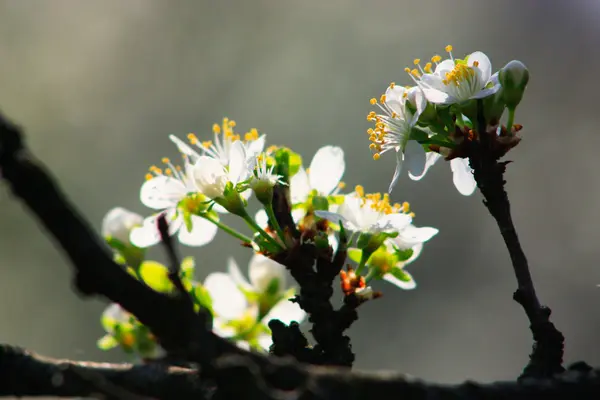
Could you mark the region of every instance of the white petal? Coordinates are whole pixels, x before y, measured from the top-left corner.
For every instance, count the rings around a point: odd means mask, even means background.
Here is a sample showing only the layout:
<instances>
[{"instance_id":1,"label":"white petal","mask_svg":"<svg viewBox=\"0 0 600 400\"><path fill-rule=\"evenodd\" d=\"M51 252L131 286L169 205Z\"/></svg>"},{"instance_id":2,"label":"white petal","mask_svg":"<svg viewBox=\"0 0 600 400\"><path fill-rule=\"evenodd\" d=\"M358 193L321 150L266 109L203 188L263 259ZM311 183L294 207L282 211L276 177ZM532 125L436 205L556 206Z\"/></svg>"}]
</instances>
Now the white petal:
<instances>
[{"instance_id":1,"label":"white petal","mask_svg":"<svg viewBox=\"0 0 600 400\"><path fill-rule=\"evenodd\" d=\"M199 191L210 198L215 198L223 195L223 191L228 178L227 173L220 161L211 157L201 156L193 166L191 170L191 175Z\"/></svg>"},{"instance_id":2,"label":"white petal","mask_svg":"<svg viewBox=\"0 0 600 400\"><path fill-rule=\"evenodd\" d=\"M393 284L402 289L409 290L416 288L416 283L413 278L412 280L408 282L403 281L393 276L392 274L388 273L383 276L384 280ZM408 272L404 271L407 275L411 275Z\"/></svg>"},{"instance_id":3,"label":"white petal","mask_svg":"<svg viewBox=\"0 0 600 400\"><path fill-rule=\"evenodd\" d=\"M396 245L400 248L404 250L411 248L417 244L423 243L429 240L439 232L439 230L435 228L429 227L415 227L414 225L410 225L401 231L397 237L392 239Z\"/></svg>"},{"instance_id":4,"label":"white petal","mask_svg":"<svg viewBox=\"0 0 600 400\"><path fill-rule=\"evenodd\" d=\"M150 208L161 210L167 208L175 206L187 194L187 190L184 184L179 180L172 177L163 176L159 176L146 181L142 186L140 192L140 199L143 204Z\"/></svg>"},{"instance_id":5,"label":"white petal","mask_svg":"<svg viewBox=\"0 0 600 400\"><path fill-rule=\"evenodd\" d=\"M436 67L435 71L435 75L442 77L442 78L445 77L445 73L453 70L455 66L455 61L454 61L450 59L446 59L439 63Z\"/></svg>"},{"instance_id":6,"label":"white petal","mask_svg":"<svg viewBox=\"0 0 600 400\"><path fill-rule=\"evenodd\" d=\"M158 243L161 239L157 224L157 219L162 213L157 214L149 217L144 220L141 227L136 228L131 231L130 238L131 243L138 247L143 248L151 246ZM174 209L168 209L167 211L166 218L169 223L169 234L172 235L180 228L183 222L181 218L174 218L176 210Z\"/></svg>"},{"instance_id":7,"label":"white petal","mask_svg":"<svg viewBox=\"0 0 600 400\"><path fill-rule=\"evenodd\" d=\"M269 321L273 319L278 319L285 324L289 325L293 321L300 323L304 320L306 316L306 312L300 308L298 304L287 299L282 299L275 305L263 319L263 323L268 324Z\"/></svg>"},{"instance_id":8,"label":"white petal","mask_svg":"<svg viewBox=\"0 0 600 400\"><path fill-rule=\"evenodd\" d=\"M103 236L105 237L109 236L114 238L125 244L129 243L129 236L132 229L138 226L141 226L143 222L143 217L138 214L121 207L115 207L108 212L103 219L101 231Z\"/></svg>"},{"instance_id":9,"label":"white petal","mask_svg":"<svg viewBox=\"0 0 600 400\"><path fill-rule=\"evenodd\" d=\"M107 307L103 312L102 317L104 319L109 319L121 323L126 322L130 319L130 314L125 310L117 303L113 303Z\"/></svg>"},{"instance_id":10,"label":"white petal","mask_svg":"<svg viewBox=\"0 0 600 400\"><path fill-rule=\"evenodd\" d=\"M481 71L481 77L483 84L487 83L491 76L492 67L489 58L483 52L477 51L472 53L468 57L468 66L472 67L477 68ZM475 62L478 63L477 67L473 67Z\"/></svg>"},{"instance_id":11,"label":"white petal","mask_svg":"<svg viewBox=\"0 0 600 400\"><path fill-rule=\"evenodd\" d=\"M247 300L231 277L225 273L217 272L209 274L204 282L204 286L211 296L213 309L219 318L227 320L241 319L248 308Z\"/></svg>"},{"instance_id":12,"label":"white petal","mask_svg":"<svg viewBox=\"0 0 600 400\"><path fill-rule=\"evenodd\" d=\"M337 251L339 244L339 242L337 238L334 234L330 234L328 237L329 244L331 247L334 253Z\"/></svg>"},{"instance_id":13,"label":"white petal","mask_svg":"<svg viewBox=\"0 0 600 400\"><path fill-rule=\"evenodd\" d=\"M192 231L190 232L184 224L179 230L178 238L181 243L190 246L203 246L211 242L214 238L218 229L216 225L199 216L193 215L191 216L192 226Z\"/></svg>"},{"instance_id":14,"label":"white petal","mask_svg":"<svg viewBox=\"0 0 600 400\"><path fill-rule=\"evenodd\" d=\"M404 262L405 266L407 264L409 264L416 260L420 255L422 251L423 247L423 243L419 243L412 247L413 253L410 258L405 261Z\"/></svg>"},{"instance_id":15,"label":"white petal","mask_svg":"<svg viewBox=\"0 0 600 400\"><path fill-rule=\"evenodd\" d=\"M228 259L228 264L227 268L229 274L235 283L244 290L249 291L253 290L252 286L244 276L239 268L239 267L234 258L230 257Z\"/></svg>"},{"instance_id":16,"label":"white petal","mask_svg":"<svg viewBox=\"0 0 600 400\"><path fill-rule=\"evenodd\" d=\"M252 155L255 157L262 153L264 148L266 139L266 134L262 134L258 139L251 142L247 145L247 152L249 156Z\"/></svg>"},{"instance_id":17,"label":"white petal","mask_svg":"<svg viewBox=\"0 0 600 400\"><path fill-rule=\"evenodd\" d=\"M399 118L405 118L405 104L406 100L404 97L406 90L403 86L397 85L393 87L388 87L385 94L386 98L385 103L391 110L397 114Z\"/></svg>"},{"instance_id":18,"label":"white petal","mask_svg":"<svg viewBox=\"0 0 600 400\"><path fill-rule=\"evenodd\" d=\"M318 217L325 219L335 224L339 224L340 222L347 228L353 227L354 225L353 223L340 214L332 212L320 210L316 210L315 213Z\"/></svg>"},{"instance_id":19,"label":"white petal","mask_svg":"<svg viewBox=\"0 0 600 400\"><path fill-rule=\"evenodd\" d=\"M465 196L469 196L475 191L476 187L476 182L474 178L473 174L469 165L469 160L462 158L456 158L452 159L450 163L453 174L453 181L455 186L460 193Z\"/></svg>"},{"instance_id":20,"label":"white petal","mask_svg":"<svg viewBox=\"0 0 600 400\"><path fill-rule=\"evenodd\" d=\"M279 290L282 291L285 286L285 267L269 258L259 254L255 254L250 261L249 266L249 277L253 287L260 293L264 293L268 289L269 285L273 279L277 279L279 282Z\"/></svg>"},{"instance_id":21,"label":"white petal","mask_svg":"<svg viewBox=\"0 0 600 400\"><path fill-rule=\"evenodd\" d=\"M426 174L429 168L435 164L441 157L440 153L435 152L431 151L426 153L425 160L425 165L423 170L421 174L419 175L413 175L410 170L409 173L409 177L413 180L417 181L423 178Z\"/></svg>"},{"instance_id":22,"label":"white petal","mask_svg":"<svg viewBox=\"0 0 600 400\"><path fill-rule=\"evenodd\" d=\"M409 174L419 176L423 174L425 170L426 162L426 152L421 144L414 140L409 140L405 148L405 152L406 162L408 168Z\"/></svg>"},{"instance_id":23,"label":"white petal","mask_svg":"<svg viewBox=\"0 0 600 400\"><path fill-rule=\"evenodd\" d=\"M306 201L311 189L309 181L308 175L303 167L300 168L297 173L290 178L290 195L292 204L295 204Z\"/></svg>"},{"instance_id":24,"label":"white petal","mask_svg":"<svg viewBox=\"0 0 600 400\"><path fill-rule=\"evenodd\" d=\"M301 208L296 208L291 211L291 214L294 222L297 224L299 223L301 219L303 219L306 213L305 209ZM330 210L332 207L333 206L330 206Z\"/></svg>"},{"instance_id":25,"label":"white petal","mask_svg":"<svg viewBox=\"0 0 600 400\"><path fill-rule=\"evenodd\" d=\"M391 193L393 189L396 185L400 177L402 170L404 158L404 154L403 151L399 150L400 151L396 151L396 157L397 161L396 166L393 177L388 189L388 193L392 194Z\"/></svg>"},{"instance_id":26,"label":"white petal","mask_svg":"<svg viewBox=\"0 0 600 400\"><path fill-rule=\"evenodd\" d=\"M260 209L255 215L255 220L258 225L263 228L267 226L268 224L268 216L265 210L264 209Z\"/></svg>"},{"instance_id":27,"label":"white petal","mask_svg":"<svg viewBox=\"0 0 600 400\"><path fill-rule=\"evenodd\" d=\"M241 141L237 140L233 142L230 148L229 163L229 174L228 172L229 179L234 185L246 179L249 173L247 163L245 146Z\"/></svg>"},{"instance_id":28,"label":"white petal","mask_svg":"<svg viewBox=\"0 0 600 400\"><path fill-rule=\"evenodd\" d=\"M431 88L423 88L424 95L429 102L436 104L449 104L455 102L454 98L448 94L439 90Z\"/></svg>"},{"instance_id":29,"label":"white petal","mask_svg":"<svg viewBox=\"0 0 600 400\"><path fill-rule=\"evenodd\" d=\"M321 195L329 195L338 185L344 173L345 169L344 152L340 147L334 146L324 146L317 151L310 164L309 180L311 188L316 189Z\"/></svg>"},{"instance_id":30,"label":"white petal","mask_svg":"<svg viewBox=\"0 0 600 400\"><path fill-rule=\"evenodd\" d=\"M408 92L408 98L411 103L417 109L410 123L411 126L414 126L418 121L418 119L427 106L427 101L425 97L421 88L419 87L412 87Z\"/></svg>"},{"instance_id":31,"label":"white petal","mask_svg":"<svg viewBox=\"0 0 600 400\"><path fill-rule=\"evenodd\" d=\"M173 135L169 135L169 139L175 144L180 152L190 157L190 161L194 162L199 156L200 158L200 154L194 150L187 144L183 141Z\"/></svg>"},{"instance_id":32,"label":"white petal","mask_svg":"<svg viewBox=\"0 0 600 400\"><path fill-rule=\"evenodd\" d=\"M500 83L496 83L495 85L490 88L483 89L477 93L471 98L475 99L482 99L492 95L496 93L501 87Z\"/></svg>"},{"instance_id":33,"label":"white petal","mask_svg":"<svg viewBox=\"0 0 600 400\"><path fill-rule=\"evenodd\" d=\"M384 216L377 221L371 228L374 232L389 231L400 231L406 228L412 221L412 217L407 214L399 213L395 214L389 214Z\"/></svg>"}]
</instances>

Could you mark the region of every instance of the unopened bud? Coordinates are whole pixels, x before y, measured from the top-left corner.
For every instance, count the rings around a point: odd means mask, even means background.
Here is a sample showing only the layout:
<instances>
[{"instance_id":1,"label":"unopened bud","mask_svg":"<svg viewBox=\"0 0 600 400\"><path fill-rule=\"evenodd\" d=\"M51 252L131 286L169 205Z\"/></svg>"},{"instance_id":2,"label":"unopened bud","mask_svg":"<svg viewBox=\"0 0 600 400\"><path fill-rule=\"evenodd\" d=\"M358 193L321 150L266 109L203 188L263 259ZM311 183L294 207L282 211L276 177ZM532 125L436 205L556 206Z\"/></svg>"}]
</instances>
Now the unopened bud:
<instances>
[{"instance_id":1,"label":"unopened bud","mask_svg":"<svg viewBox=\"0 0 600 400\"><path fill-rule=\"evenodd\" d=\"M506 66L499 71L498 77L503 89L502 92L503 101L509 109L514 109L520 102L529 80L529 72L526 66L522 62L515 60L509 62Z\"/></svg>"}]
</instances>

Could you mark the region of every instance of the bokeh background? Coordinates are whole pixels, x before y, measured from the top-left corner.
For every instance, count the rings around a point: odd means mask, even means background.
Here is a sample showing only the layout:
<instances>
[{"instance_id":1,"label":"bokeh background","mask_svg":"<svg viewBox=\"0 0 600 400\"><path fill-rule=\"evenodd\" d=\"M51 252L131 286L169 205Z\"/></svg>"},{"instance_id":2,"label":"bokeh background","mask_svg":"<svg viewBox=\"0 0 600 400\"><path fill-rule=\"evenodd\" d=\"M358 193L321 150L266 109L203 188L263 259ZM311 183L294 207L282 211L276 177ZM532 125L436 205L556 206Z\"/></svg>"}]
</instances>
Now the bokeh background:
<instances>
[{"instance_id":1,"label":"bokeh background","mask_svg":"<svg viewBox=\"0 0 600 400\"><path fill-rule=\"evenodd\" d=\"M598 66L600 62L600 2L593 0L419 1L347 0L307 1L0 0L0 109L26 128L31 149L53 170L68 194L98 229L105 211L118 205L149 215L137 196L148 166L177 154L166 135L193 132L208 139L211 125L225 116L235 119L241 131L255 127L268 134L268 143L289 145L302 154L307 164L320 145L339 144L345 149L347 164L345 180L350 187L360 182L369 191L385 191L394 170L394 157L371 160L366 133L369 98L380 95L390 81L411 83L402 69L416 58L426 59L452 43L458 57L479 49L489 54L495 69L516 58L530 67L531 81L516 120L524 126L522 142L510 155L507 186L515 219L541 299L553 309L553 320L566 336L566 362L581 360L600 365L600 272L599 157ZM412 204L417 224L441 229L410 269L419 285L415 291L402 291L381 282L384 297L361 308L359 321L350 329L359 369L393 369L442 383L473 379L488 381L515 378L527 361L532 344L526 316L511 298L516 282L499 231L481 203L480 194L463 198L453 187L449 165L440 162L421 183L402 178L392 197ZM98 318L105 305L101 300L82 300L72 289L69 263L4 185L0 196L0 339L53 357L117 361L128 359L118 350L101 352L94 343L103 333ZM229 255L245 266L251 254L221 233L209 247L182 249L199 260L198 280L225 266ZM158 248L150 253L160 259Z\"/></svg>"}]
</instances>

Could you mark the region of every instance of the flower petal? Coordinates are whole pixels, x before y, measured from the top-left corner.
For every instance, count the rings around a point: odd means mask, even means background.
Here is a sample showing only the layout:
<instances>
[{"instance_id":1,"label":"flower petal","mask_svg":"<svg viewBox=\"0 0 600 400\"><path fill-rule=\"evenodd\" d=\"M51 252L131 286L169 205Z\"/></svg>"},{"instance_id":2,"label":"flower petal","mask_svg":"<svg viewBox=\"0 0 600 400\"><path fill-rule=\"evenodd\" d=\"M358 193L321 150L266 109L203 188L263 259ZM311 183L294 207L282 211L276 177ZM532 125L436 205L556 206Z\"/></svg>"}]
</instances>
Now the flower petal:
<instances>
[{"instance_id":1,"label":"flower petal","mask_svg":"<svg viewBox=\"0 0 600 400\"><path fill-rule=\"evenodd\" d=\"M306 201L311 189L308 175L303 167L300 167L297 173L290 178L290 195L292 204L295 204Z\"/></svg>"},{"instance_id":2,"label":"flower petal","mask_svg":"<svg viewBox=\"0 0 600 400\"><path fill-rule=\"evenodd\" d=\"M416 260L420 255L422 251L423 247L423 243L419 243L412 247L413 253L410 258L405 261L404 260L404 265L409 264Z\"/></svg>"},{"instance_id":3,"label":"flower petal","mask_svg":"<svg viewBox=\"0 0 600 400\"><path fill-rule=\"evenodd\" d=\"M181 243L188 246L203 246L211 242L214 238L218 230L217 226L203 218L195 215L191 215L192 229L190 232L185 225L179 229L178 238Z\"/></svg>"},{"instance_id":4,"label":"flower petal","mask_svg":"<svg viewBox=\"0 0 600 400\"><path fill-rule=\"evenodd\" d=\"M300 308L298 304L287 299L282 299L271 309L263 319L263 323L268 324L269 321L273 319L277 319L284 323L284 324L289 325L293 321L300 323L304 320L306 316L306 312Z\"/></svg>"},{"instance_id":5,"label":"flower petal","mask_svg":"<svg viewBox=\"0 0 600 400\"><path fill-rule=\"evenodd\" d=\"M244 290L248 291L252 291L252 286L244 276L239 268L237 263L234 258L230 257L228 259L228 264L227 268L229 274L235 283Z\"/></svg>"},{"instance_id":6,"label":"flower petal","mask_svg":"<svg viewBox=\"0 0 600 400\"><path fill-rule=\"evenodd\" d=\"M285 273L285 267L277 262L269 258L259 254L255 254L251 259L249 265L249 276L252 286L260 293L265 293L274 279L276 279L279 283L278 292L283 290L285 286L285 282L286 278Z\"/></svg>"},{"instance_id":7,"label":"flower petal","mask_svg":"<svg viewBox=\"0 0 600 400\"><path fill-rule=\"evenodd\" d=\"M492 67L489 59L482 51L477 51L472 53L468 56L468 60L467 65L474 68L478 68L481 72L481 79L484 85L488 82L491 76ZM475 63L479 64L475 67L474 65Z\"/></svg>"},{"instance_id":8,"label":"flower petal","mask_svg":"<svg viewBox=\"0 0 600 400\"><path fill-rule=\"evenodd\" d=\"M462 195L467 196L472 195L476 188L476 182L473 175L471 168L470 168L468 159L462 158L453 158L450 163L451 169L453 173L453 180L454 184L457 189Z\"/></svg>"},{"instance_id":9,"label":"flower petal","mask_svg":"<svg viewBox=\"0 0 600 400\"><path fill-rule=\"evenodd\" d=\"M394 112L399 116L397 117L404 119L405 117L405 105L406 99L403 97L407 89L402 86L398 85L394 85L394 87L388 87L385 94L385 104Z\"/></svg>"},{"instance_id":10,"label":"flower petal","mask_svg":"<svg viewBox=\"0 0 600 400\"><path fill-rule=\"evenodd\" d=\"M482 89L482 90L477 93L473 96L472 95L472 99L482 99L492 95L496 93L501 88L501 84L500 83L496 83L495 85L489 88Z\"/></svg>"},{"instance_id":11,"label":"flower petal","mask_svg":"<svg viewBox=\"0 0 600 400\"><path fill-rule=\"evenodd\" d=\"M423 178L426 174L429 168L435 164L441 157L440 153L435 152L431 151L426 153L425 160L425 165L423 170L421 174L419 175L415 175L410 172L412 171L409 171L409 175L410 179L417 181Z\"/></svg>"},{"instance_id":12,"label":"flower petal","mask_svg":"<svg viewBox=\"0 0 600 400\"><path fill-rule=\"evenodd\" d=\"M266 227L268 224L268 216L265 210L264 209L260 209L255 215L255 222L261 227Z\"/></svg>"},{"instance_id":13,"label":"flower petal","mask_svg":"<svg viewBox=\"0 0 600 400\"><path fill-rule=\"evenodd\" d=\"M141 227L134 228L131 232L130 237L131 243L138 247L143 248L151 246L158 243L161 239L157 224L157 218L164 213L159 213L144 219ZM167 213L166 218L169 223L169 234L172 235L180 228L183 222L181 218L175 218L176 213L176 209L169 209L165 212Z\"/></svg>"},{"instance_id":14,"label":"flower petal","mask_svg":"<svg viewBox=\"0 0 600 400\"><path fill-rule=\"evenodd\" d=\"M193 149L187 144L183 141L173 135L169 135L169 139L176 145L179 151L189 157L191 162L194 162L199 156L200 158L200 154Z\"/></svg>"},{"instance_id":15,"label":"flower petal","mask_svg":"<svg viewBox=\"0 0 600 400\"><path fill-rule=\"evenodd\" d=\"M231 144L229 155L229 169L228 176L230 181L235 185L240 182L246 179L249 175L249 174L246 156L246 150L243 142L237 140Z\"/></svg>"},{"instance_id":16,"label":"flower petal","mask_svg":"<svg viewBox=\"0 0 600 400\"><path fill-rule=\"evenodd\" d=\"M147 207L159 210L171 207L176 206L179 201L184 198L187 192L185 185L179 180L172 177L164 176L158 176L146 181L145 181L140 190L140 200Z\"/></svg>"},{"instance_id":17,"label":"flower petal","mask_svg":"<svg viewBox=\"0 0 600 400\"><path fill-rule=\"evenodd\" d=\"M230 320L241 319L248 308L248 304L246 298L238 288L231 276L225 273L219 272L208 274L208 276L204 282L204 286L211 296L213 309L217 317L221 319Z\"/></svg>"},{"instance_id":18,"label":"flower petal","mask_svg":"<svg viewBox=\"0 0 600 400\"><path fill-rule=\"evenodd\" d=\"M344 152L340 147L334 146L324 146L317 151L310 164L309 181L311 188L316 190L322 195L329 195L338 185L344 173L345 169Z\"/></svg>"},{"instance_id":19,"label":"flower petal","mask_svg":"<svg viewBox=\"0 0 600 400\"><path fill-rule=\"evenodd\" d=\"M425 170L426 162L426 152L421 144L414 140L409 140L405 148L406 163L408 167L409 174L419 176L423 174Z\"/></svg>"},{"instance_id":20,"label":"flower petal","mask_svg":"<svg viewBox=\"0 0 600 400\"><path fill-rule=\"evenodd\" d=\"M264 134L259 137L259 138L255 140L250 142L247 146L247 152L249 156L253 156L255 157L262 153L264 149L266 139L266 135Z\"/></svg>"},{"instance_id":21,"label":"flower petal","mask_svg":"<svg viewBox=\"0 0 600 400\"><path fill-rule=\"evenodd\" d=\"M427 100L428 101L435 104L449 104L455 102L454 98L448 94L437 89L431 88L425 88L425 86L422 90Z\"/></svg>"},{"instance_id":22,"label":"flower petal","mask_svg":"<svg viewBox=\"0 0 600 400\"><path fill-rule=\"evenodd\" d=\"M391 240L401 249L405 250L413 247L418 244L423 243L429 240L439 232L439 230L435 228L429 227L417 227L413 225L408 225L406 228L399 232L399 235Z\"/></svg>"},{"instance_id":23,"label":"flower petal","mask_svg":"<svg viewBox=\"0 0 600 400\"><path fill-rule=\"evenodd\" d=\"M258 343L265 351L269 351L270 347L273 343L272 337L271 334L263 333L261 333L257 339Z\"/></svg>"},{"instance_id":24,"label":"flower petal","mask_svg":"<svg viewBox=\"0 0 600 400\"><path fill-rule=\"evenodd\" d=\"M325 219L335 224L339 224L341 222L344 226L345 227L350 229L355 226L354 225L354 224L342 215L337 213L326 211L320 210L316 210L315 213L318 217Z\"/></svg>"},{"instance_id":25,"label":"flower petal","mask_svg":"<svg viewBox=\"0 0 600 400\"><path fill-rule=\"evenodd\" d=\"M143 222L143 217L138 214L121 207L115 207L108 212L102 220L101 231L104 237L110 236L118 240L124 244L129 244L129 237L131 230L138 226L141 226Z\"/></svg>"},{"instance_id":26,"label":"flower petal","mask_svg":"<svg viewBox=\"0 0 600 400\"><path fill-rule=\"evenodd\" d=\"M410 122L410 126L414 126L417 123L420 116L425 109L427 105L427 101L425 97L421 88L419 87L412 87L408 92L408 98L411 103L416 109L416 111L412 118Z\"/></svg>"},{"instance_id":27,"label":"flower petal","mask_svg":"<svg viewBox=\"0 0 600 400\"><path fill-rule=\"evenodd\" d=\"M392 194L391 193L393 189L396 185L400 177L402 170L404 158L404 154L402 150L396 151L396 157L397 161L396 166L393 177L388 189L388 193Z\"/></svg>"},{"instance_id":28,"label":"flower petal","mask_svg":"<svg viewBox=\"0 0 600 400\"><path fill-rule=\"evenodd\" d=\"M400 231L404 229L412 222L412 218L409 214L398 213L394 214L390 214L386 215L381 218L369 229L375 232L388 231Z\"/></svg>"}]
</instances>

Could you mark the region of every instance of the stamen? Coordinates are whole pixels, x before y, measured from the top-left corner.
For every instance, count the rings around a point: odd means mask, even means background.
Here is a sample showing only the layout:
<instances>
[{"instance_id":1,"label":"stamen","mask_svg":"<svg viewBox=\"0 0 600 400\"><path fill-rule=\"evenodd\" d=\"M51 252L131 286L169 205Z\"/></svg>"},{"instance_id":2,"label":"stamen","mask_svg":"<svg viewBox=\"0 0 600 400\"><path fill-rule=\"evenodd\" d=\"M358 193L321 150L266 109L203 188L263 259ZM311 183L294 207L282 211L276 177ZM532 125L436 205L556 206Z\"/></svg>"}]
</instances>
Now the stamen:
<instances>
[{"instance_id":1,"label":"stamen","mask_svg":"<svg viewBox=\"0 0 600 400\"><path fill-rule=\"evenodd\" d=\"M377 99L375 98L371 98L370 100L370 104L373 105L377 104Z\"/></svg>"},{"instance_id":2,"label":"stamen","mask_svg":"<svg viewBox=\"0 0 600 400\"><path fill-rule=\"evenodd\" d=\"M190 133L187 135L188 141L191 143L189 144L196 145L194 144L198 143L198 139L196 135L192 133Z\"/></svg>"},{"instance_id":3,"label":"stamen","mask_svg":"<svg viewBox=\"0 0 600 400\"><path fill-rule=\"evenodd\" d=\"M219 134L221 131L221 129L219 125L215 123L212 128L214 134Z\"/></svg>"},{"instance_id":4,"label":"stamen","mask_svg":"<svg viewBox=\"0 0 600 400\"><path fill-rule=\"evenodd\" d=\"M375 153L374 155L373 153L373 158L375 161L379 160L381 156L380 153Z\"/></svg>"}]
</instances>

